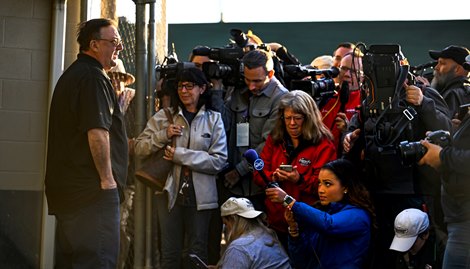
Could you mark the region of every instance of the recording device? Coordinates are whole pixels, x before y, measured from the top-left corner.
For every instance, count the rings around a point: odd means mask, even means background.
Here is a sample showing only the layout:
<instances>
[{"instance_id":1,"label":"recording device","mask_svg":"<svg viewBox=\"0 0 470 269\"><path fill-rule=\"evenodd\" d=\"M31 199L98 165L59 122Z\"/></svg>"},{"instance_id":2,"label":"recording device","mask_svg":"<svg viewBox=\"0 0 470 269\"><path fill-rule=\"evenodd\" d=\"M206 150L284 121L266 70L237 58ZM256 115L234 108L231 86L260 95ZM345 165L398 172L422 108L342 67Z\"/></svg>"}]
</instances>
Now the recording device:
<instances>
[{"instance_id":1,"label":"recording device","mask_svg":"<svg viewBox=\"0 0 470 269\"><path fill-rule=\"evenodd\" d=\"M160 78L171 79L176 79L179 75L184 69L193 68L197 66L193 63L191 62L178 62L176 63L172 63L165 65L157 65L156 70L159 74Z\"/></svg>"},{"instance_id":2,"label":"recording device","mask_svg":"<svg viewBox=\"0 0 470 269\"><path fill-rule=\"evenodd\" d=\"M263 170L264 166L264 162L263 160L259 158L258 153L253 149L248 149L243 155L243 156L254 169L258 171L262 178L267 188L279 187L278 183L276 182L270 181L268 177L266 175Z\"/></svg>"},{"instance_id":3,"label":"recording device","mask_svg":"<svg viewBox=\"0 0 470 269\"><path fill-rule=\"evenodd\" d=\"M378 117L383 111L396 105L396 97L398 93L398 89L402 87L403 83L399 84L398 80L401 74L405 73L404 81L408 73L401 70L401 62L404 58L401 52L400 45L395 44L391 45L386 45L371 45L364 55L363 60L364 82L364 86L366 93L365 116L370 117Z\"/></svg>"},{"instance_id":4,"label":"recording device","mask_svg":"<svg viewBox=\"0 0 470 269\"><path fill-rule=\"evenodd\" d=\"M224 84L228 86L233 86L244 87L245 85L243 75L244 69L241 60L246 52L257 49L262 49L266 51L270 51L265 44L257 45L252 44L248 45L249 40L245 33L238 29L231 29L230 33L235 43L231 43L223 47L215 47L211 48L206 46L200 46L192 50L193 55L206 56L215 61L203 63L203 71L208 79L222 79Z\"/></svg>"},{"instance_id":5,"label":"recording device","mask_svg":"<svg viewBox=\"0 0 470 269\"><path fill-rule=\"evenodd\" d=\"M194 266L194 268L201 269L206 269L209 267L195 254L189 254L189 257L191 262Z\"/></svg>"},{"instance_id":6,"label":"recording device","mask_svg":"<svg viewBox=\"0 0 470 269\"><path fill-rule=\"evenodd\" d=\"M290 90L301 90L308 93L313 97L316 102L320 101L325 98L332 97L335 93L335 83L333 79L339 74L339 68L333 67L330 69L316 69L310 66L294 65L285 65L284 70L292 79L290 85ZM323 75L323 78L317 78L317 75Z\"/></svg>"},{"instance_id":7,"label":"recording device","mask_svg":"<svg viewBox=\"0 0 470 269\"><path fill-rule=\"evenodd\" d=\"M288 165L282 164L279 166L279 170L280 168L281 170L290 172L293 171L293 167L292 165Z\"/></svg>"},{"instance_id":8,"label":"recording device","mask_svg":"<svg viewBox=\"0 0 470 269\"><path fill-rule=\"evenodd\" d=\"M203 63L202 68L204 73L208 79L222 79L225 85L230 86L235 86L244 85L243 74L243 67L241 60L245 53L243 48L234 46L233 44L226 45L228 46L218 48L200 47L192 50L193 55L206 56L215 61L216 62L207 62Z\"/></svg>"},{"instance_id":9,"label":"recording device","mask_svg":"<svg viewBox=\"0 0 470 269\"><path fill-rule=\"evenodd\" d=\"M248 44L249 40L249 39L243 31L239 29L231 29L230 32L231 37L232 35L233 40L235 43L239 48L243 48L244 52L245 52L257 49L261 49L267 51L271 50L266 46L268 45L265 44L261 44L257 45L255 44Z\"/></svg>"},{"instance_id":10,"label":"recording device","mask_svg":"<svg viewBox=\"0 0 470 269\"><path fill-rule=\"evenodd\" d=\"M238 46L243 48L244 47L246 46L249 40L245 33L241 30L239 29L232 29L231 28L230 33L233 39Z\"/></svg>"},{"instance_id":11,"label":"recording device","mask_svg":"<svg viewBox=\"0 0 470 269\"><path fill-rule=\"evenodd\" d=\"M429 81L431 81L433 78L434 67L437 65L437 61L434 60L429 62L415 66L411 66L410 69L410 73L414 75L415 76L420 76L425 78Z\"/></svg>"},{"instance_id":12,"label":"recording device","mask_svg":"<svg viewBox=\"0 0 470 269\"><path fill-rule=\"evenodd\" d=\"M418 161L426 154L427 148L422 145L419 141L414 142L402 141L398 146L403 165L409 166ZM425 139L431 143L438 145L442 147L446 147L450 145L451 141L451 137L449 131L440 130L429 133Z\"/></svg>"},{"instance_id":13,"label":"recording device","mask_svg":"<svg viewBox=\"0 0 470 269\"><path fill-rule=\"evenodd\" d=\"M400 45L395 44L375 45L371 45L369 49L365 48L365 44L360 44L364 51L363 64L364 77L363 90L363 97L361 111L361 117L363 120L366 140L371 142L382 150L385 148L395 148L404 131L409 130L409 125L416 117L417 113L413 106L409 104L405 101L405 91L403 85L408 78L410 84L414 83L414 76L410 71L410 67L408 62L401 51Z\"/></svg>"}]
</instances>

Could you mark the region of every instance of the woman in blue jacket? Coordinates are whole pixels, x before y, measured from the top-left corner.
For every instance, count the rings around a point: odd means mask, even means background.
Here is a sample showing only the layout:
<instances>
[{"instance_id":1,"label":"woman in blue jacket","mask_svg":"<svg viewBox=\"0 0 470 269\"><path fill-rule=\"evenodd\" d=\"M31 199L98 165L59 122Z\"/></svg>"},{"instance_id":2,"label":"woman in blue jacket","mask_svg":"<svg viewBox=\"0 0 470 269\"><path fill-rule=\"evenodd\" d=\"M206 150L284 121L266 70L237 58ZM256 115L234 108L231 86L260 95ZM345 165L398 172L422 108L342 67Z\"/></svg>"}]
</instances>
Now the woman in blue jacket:
<instances>
[{"instance_id":1,"label":"woman in blue jacket","mask_svg":"<svg viewBox=\"0 0 470 269\"><path fill-rule=\"evenodd\" d=\"M363 268L369 248L371 236L371 228L374 218L373 206L367 190L360 182L356 171L352 163L344 159L338 159L323 166L319 175L318 193L320 200L314 207L301 202L297 202L280 188L267 189L266 193L272 201L282 202L286 208L285 216L289 226L289 254L296 268L326 268L330 269L339 268Z\"/></svg>"}]
</instances>

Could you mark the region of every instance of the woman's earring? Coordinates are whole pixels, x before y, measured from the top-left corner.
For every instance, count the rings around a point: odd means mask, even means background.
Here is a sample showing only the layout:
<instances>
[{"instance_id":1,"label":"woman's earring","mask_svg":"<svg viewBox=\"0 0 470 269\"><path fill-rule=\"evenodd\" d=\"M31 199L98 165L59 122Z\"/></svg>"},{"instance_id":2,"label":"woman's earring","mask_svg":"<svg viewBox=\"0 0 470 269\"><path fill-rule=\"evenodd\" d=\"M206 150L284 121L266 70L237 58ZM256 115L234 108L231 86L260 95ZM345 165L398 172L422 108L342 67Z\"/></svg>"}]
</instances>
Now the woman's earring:
<instances>
[{"instance_id":1,"label":"woman's earring","mask_svg":"<svg viewBox=\"0 0 470 269\"><path fill-rule=\"evenodd\" d=\"M347 194L347 191L344 191L344 194Z\"/></svg>"}]
</instances>

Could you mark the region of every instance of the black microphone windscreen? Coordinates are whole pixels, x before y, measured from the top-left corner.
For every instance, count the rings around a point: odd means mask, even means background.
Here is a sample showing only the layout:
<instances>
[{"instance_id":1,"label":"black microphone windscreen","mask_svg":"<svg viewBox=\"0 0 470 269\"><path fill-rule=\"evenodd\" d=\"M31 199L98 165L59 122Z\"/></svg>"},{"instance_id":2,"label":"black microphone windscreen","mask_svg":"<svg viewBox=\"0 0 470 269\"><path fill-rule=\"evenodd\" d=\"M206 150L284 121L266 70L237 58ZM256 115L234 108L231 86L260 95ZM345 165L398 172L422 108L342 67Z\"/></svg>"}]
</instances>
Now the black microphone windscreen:
<instances>
[{"instance_id":1,"label":"black microphone windscreen","mask_svg":"<svg viewBox=\"0 0 470 269\"><path fill-rule=\"evenodd\" d=\"M333 66L330 68L331 72L331 77L335 78L336 77L337 77L340 72L338 68L335 66Z\"/></svg>"}]
</instances>

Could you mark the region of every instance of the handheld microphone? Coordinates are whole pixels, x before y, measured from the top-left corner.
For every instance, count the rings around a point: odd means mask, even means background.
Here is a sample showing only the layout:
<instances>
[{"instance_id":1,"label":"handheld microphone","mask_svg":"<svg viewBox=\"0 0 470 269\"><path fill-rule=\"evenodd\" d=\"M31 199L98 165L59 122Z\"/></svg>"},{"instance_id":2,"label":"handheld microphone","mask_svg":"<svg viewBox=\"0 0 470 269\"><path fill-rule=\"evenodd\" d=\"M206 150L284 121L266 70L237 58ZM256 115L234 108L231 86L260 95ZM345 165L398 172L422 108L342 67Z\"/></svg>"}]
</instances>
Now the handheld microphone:
<instances>
[{"instance_id":1,"label":"handheld microphone","mask_svg":"<svg viewBox=\"0 0 470 269\"><path fill-rule=\"evenodd\" d=\"M259 158L258 153L253 149L248 149L243 155L243 156L254 169L258 171L266 185L266 188L276 187L280 186L276 183L278 182L273 182L269 180L269 179L266 175L263 170L264 166L264 162L263 160Z\"/></svg>"}]
</instances>

